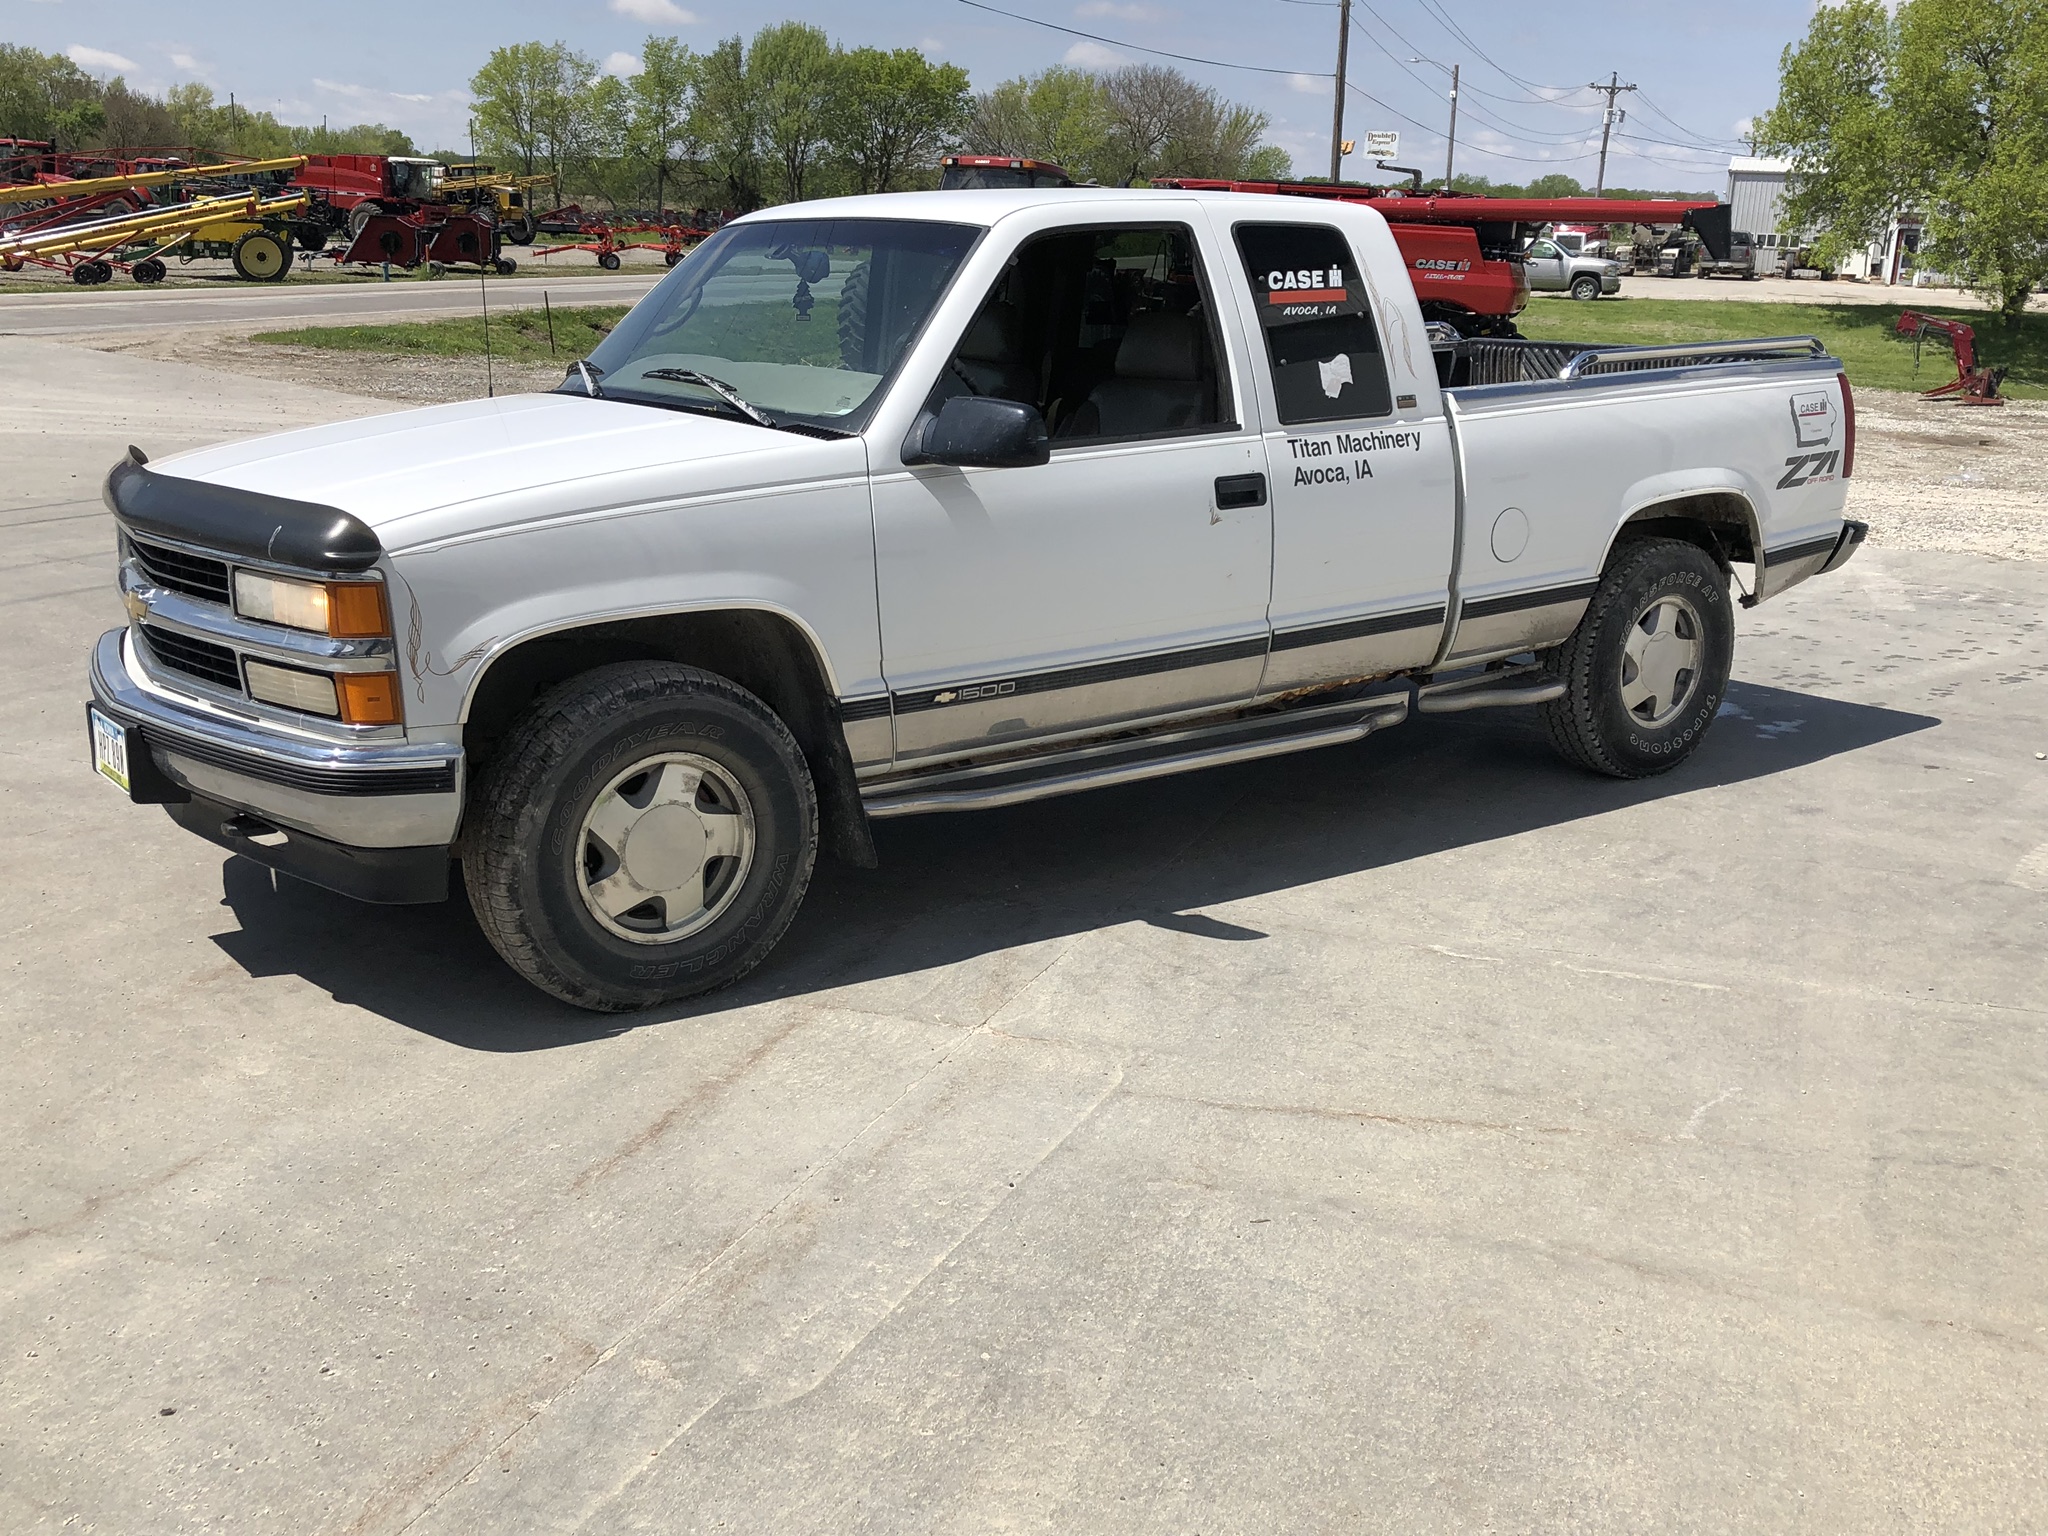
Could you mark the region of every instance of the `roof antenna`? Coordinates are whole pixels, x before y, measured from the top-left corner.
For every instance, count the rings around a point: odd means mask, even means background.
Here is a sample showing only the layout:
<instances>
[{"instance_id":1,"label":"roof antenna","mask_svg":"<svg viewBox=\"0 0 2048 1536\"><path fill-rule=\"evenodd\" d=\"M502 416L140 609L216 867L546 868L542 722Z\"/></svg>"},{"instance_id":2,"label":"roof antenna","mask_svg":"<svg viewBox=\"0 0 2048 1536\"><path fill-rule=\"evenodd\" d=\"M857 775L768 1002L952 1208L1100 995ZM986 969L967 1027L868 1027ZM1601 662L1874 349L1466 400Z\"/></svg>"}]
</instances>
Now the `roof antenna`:
<instances>
[{"instance_id":1,"label":"roof antenna","mask_svg":"<svg viewBox=\"0 0 2048 1536\"><path fill-rule=\"evenodd\" d=\"M497 235L495 216L484 224L481 200L471 205L471 213L487 233L480 238L478 259L479 265L479 288L482 313L483 339L486 366L487 398L494 398L494 372L489 328L487 274L495 254ZM477 162L474 116L470 120L471 162Z\"/></svg>"}]
</instances>

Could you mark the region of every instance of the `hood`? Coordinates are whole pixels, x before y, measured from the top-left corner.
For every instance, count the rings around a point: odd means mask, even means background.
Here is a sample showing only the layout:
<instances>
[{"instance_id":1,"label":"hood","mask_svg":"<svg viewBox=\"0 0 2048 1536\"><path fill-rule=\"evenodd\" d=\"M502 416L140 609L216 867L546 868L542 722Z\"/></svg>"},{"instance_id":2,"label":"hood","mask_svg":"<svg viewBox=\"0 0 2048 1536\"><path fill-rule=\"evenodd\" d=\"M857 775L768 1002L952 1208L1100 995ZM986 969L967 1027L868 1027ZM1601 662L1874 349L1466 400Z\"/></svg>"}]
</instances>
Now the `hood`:
<instances>
[{"instance_id":1,"label":"hood","mask_svg":"<svg viewBox=\"0 0 2048 1536\"><path fill-rule=\"evenodd\" d=\"M340 508L372 527L388 551L575 512L745 490L865 469L864 447L858 439L816 439L710 415L565 394L540 394L471 401L340 422L165 457L150 466L164 475Z\"/></svg>"}]
</instances>

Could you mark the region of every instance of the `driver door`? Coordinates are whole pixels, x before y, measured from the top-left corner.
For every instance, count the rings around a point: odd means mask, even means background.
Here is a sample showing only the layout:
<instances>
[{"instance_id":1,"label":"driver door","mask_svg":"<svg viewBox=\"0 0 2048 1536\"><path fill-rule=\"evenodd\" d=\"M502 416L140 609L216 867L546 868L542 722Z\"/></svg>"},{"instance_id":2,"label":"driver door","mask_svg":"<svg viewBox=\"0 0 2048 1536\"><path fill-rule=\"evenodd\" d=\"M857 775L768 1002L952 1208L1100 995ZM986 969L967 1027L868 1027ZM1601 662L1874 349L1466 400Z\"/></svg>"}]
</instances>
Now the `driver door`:
<instances>
[{"instance_id":1,"label":"driver door","mask_svg":"<svg viewBox=\"0 0 2048 1536\"><path fill-rule=\"evenodd\" d=\"M962 392L1021 400L1039 409L1052 433L1051 461L1037 466L964 469L931 465L875 470L873 498L884 669L893 700L898 764L975 755L1244 704L1256 691L1266 650L1272 539L1264 443L1243 418L1242 343L1215 281L1222 269L1193 225L1158 219L1057 226L1022 240L942 368L927 405Z\"/></svg>"},{"instance_id":2,"label":"driver door","mask_svg":"<svg viewBox=\"0 0 2048 1536\"><path fill-rule=\"evenodd\" d=\"M1566 286L1566 260L1560 248L1549 240L1539 239L1530 246L1524 262L1530 289L1538 291L1560 291Z\"/></svg>"}]
</instances>

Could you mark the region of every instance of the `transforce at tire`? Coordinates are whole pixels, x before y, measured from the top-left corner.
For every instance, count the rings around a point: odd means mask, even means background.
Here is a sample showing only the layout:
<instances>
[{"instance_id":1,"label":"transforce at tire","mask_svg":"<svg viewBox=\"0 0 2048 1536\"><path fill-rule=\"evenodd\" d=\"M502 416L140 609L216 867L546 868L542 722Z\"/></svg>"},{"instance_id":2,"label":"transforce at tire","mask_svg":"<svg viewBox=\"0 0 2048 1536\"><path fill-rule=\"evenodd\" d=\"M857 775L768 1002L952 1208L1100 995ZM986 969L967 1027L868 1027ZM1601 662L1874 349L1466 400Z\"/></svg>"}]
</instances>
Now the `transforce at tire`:
<instances>
[{"instance_id":1,"label":"transforce at tire","mask_svg":"<svg viewBox=\"0 0 2048 1536\"><path fill-rule=\"evenodd\" d=\"M819 837L815 792L801 751L783 722L756 697L725 678L674 663L638 662L602 666L542 696L501 744L475 788L459 849L470 900L482 930L504 959L532 984L566 1002L599 1012L645 1008L726 987L760 964L784 934L807 891Z\"/></svg>"},{"instance_id":2,"label":"transforce at tire","mask_svg":"<svg viewBox=\"0 0 2048 1536\"><path fill-rule=\"evenodd\" d=\"M1546 670L1566 681L1566 694L1542 708L1552 745L1567 761L1616 778L1640 778L1668 771L1695 751L1718 713L1731 671L1734 627L1726 574L1711 556L1693 544L1671 539L1649 539L1619 544L1578 629L1545 657Z\"/></svg>"}]
</instances>

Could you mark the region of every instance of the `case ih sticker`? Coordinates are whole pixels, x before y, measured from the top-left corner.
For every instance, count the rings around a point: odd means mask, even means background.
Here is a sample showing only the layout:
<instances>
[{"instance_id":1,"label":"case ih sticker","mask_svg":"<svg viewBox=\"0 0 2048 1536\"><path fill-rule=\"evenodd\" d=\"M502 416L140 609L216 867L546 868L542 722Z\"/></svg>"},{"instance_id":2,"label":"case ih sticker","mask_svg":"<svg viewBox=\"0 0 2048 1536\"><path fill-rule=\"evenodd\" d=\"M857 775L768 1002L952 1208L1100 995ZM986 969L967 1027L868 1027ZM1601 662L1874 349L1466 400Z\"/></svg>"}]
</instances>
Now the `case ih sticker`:
<instances>
[{"instance_id":1,"label":"case ih sticker","mask_svg":"<svg viewBox=\"0 0 2048 1536\"><path fill-rule=\"evenodd\" d=\"M1820 448L1833 441L1837 418L1836 398L1831 390L1796 393L1790 399L1796 446L1802 449ZM1821 452L1802 452L1784 459L1785 472L1774 488L1782 490L1833 481L1840 456L1839 450L1828 449Z\"/></svg>"},{"instance_id":2,"label":"case ih sticker","mask_svg":"<svg viewBox=\"0 0 2048 1536\"><path fill-rule=\"evenodd\" d=\"M1837 415L1835 397L1833 391L1812 391L1793 395L1789 401L1795 429L1795 446L1806 448L1825 446L1833 440Z\"/></svg>"},{"instance_id":3,"label":"case ih sticker","mask_svg":"<svg viewBox=\"0 0 2048 1536\"><path fill-rule=\"evenodd\" d=\"M1468 260L1458 259L1418 258L1411 263L1413 268L1424 280L1447 281L1462 281L1473 264Z\"/></svg>"},{"instance_id":4,"label":"case ih sticker","mask_svg":"<svg viewBox=\"0 0 2048 1536\"><path fill-rule=\"evenodd\" d=\"M1312 315L1333 313L1348 297L1343 267L1290 270L1271 270L1266 275L1268 305L1285 307L1282 312L1288 315Z\"/></svg>"}]
</instances>

